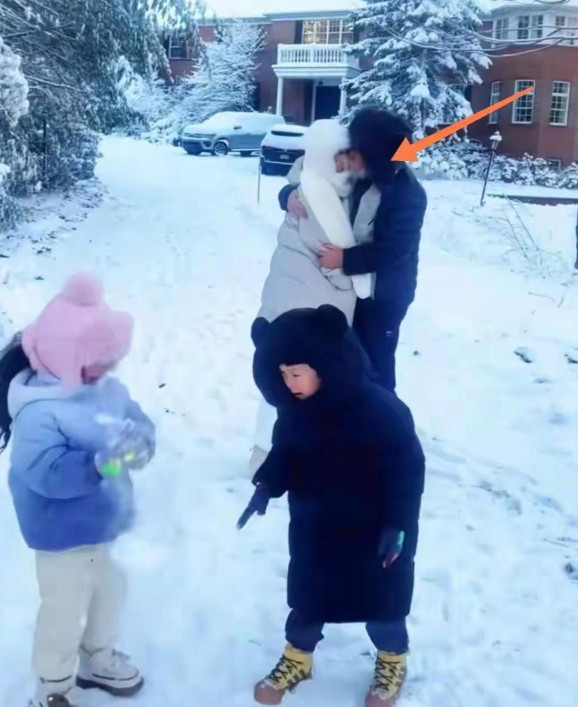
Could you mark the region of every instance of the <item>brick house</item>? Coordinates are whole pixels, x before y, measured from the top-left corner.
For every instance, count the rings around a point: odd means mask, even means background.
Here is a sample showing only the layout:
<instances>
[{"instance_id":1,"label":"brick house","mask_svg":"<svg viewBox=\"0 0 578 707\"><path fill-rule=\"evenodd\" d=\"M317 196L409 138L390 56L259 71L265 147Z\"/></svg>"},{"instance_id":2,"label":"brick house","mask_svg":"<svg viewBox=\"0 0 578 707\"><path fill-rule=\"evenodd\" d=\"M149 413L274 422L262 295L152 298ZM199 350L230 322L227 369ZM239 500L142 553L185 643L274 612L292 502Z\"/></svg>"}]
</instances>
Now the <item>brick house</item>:
<instances>
[{"instance_id":1,"label":"brick house","mask_svg":"<svg viewBox=\"0 0 578 707\"><path fill-rule=\"evenodd\" d=\"M527 153L547 159L560 166L578 160L578 0L570 0L565 4L545 4L495 0L495 8L484 24L482 32L504 42L500 55L493 57L493 66L483 73L483 84L469 89L466 95L475 112L533 84L534 93L471 127L469 136L486 143L497 129L503 137L500 151L517 157ZM315 119L334 116L343 111L347 99L342 87L343 80L358 75L361 69L358 60L344 53L343 45L354 40L351 16L356 0L335 0L344 9L300 12L270 12L246 20L261 25L265 34L265 46L258 56L257 89L253 108L262 111L274 111L290 121L308 125ZM173 76L178 79L194 70L193 52L182 39L174 38L166 41ZM214 25L207 23L200 28L202 39L210 42L214 37ZM508 45L508 40L516 40L516 44Z\"/></svg>"},{"instance_id":2,"label":"brick house","mask_svg":"<svg viewBox=\"0 0 578 707\"><path fill-rule=\"evenodd\" d=\"M534 86L535 92L470 127L470 137L486 141L498 129L504 138L500 150L509 155L520 156L525 153L544 158L559 166L578 161L578 0L571 0L566 4L552 5L532 3L499 2L484 25L484 32L505 43L500 56L493 56L493 66L483 74L483 85L473 88L471 96L472 108L477 111L529 86ZM508 40L527 43L523 46L507 44ZM527 52L516 56L510 54Z\"/></svg>"},{"instance_id":3,"label":"brick house","mask_svg":"<svg viewBox=\"0 0 578 707\"><path fill-rule=\"evenodd\" d=\"M271 13L245 20L259 24L265 33L265 46L257 57L257 90L254 106L257 110L275 112L296 123L308 125L314 120L334 116L345 109L346 95L342 87L343 80L354 77L360 73L359 61L344 52L343 46L354 41L350 9L341 10ZM175 37L167 39L166 46L173 75L177 80L195 70L194 53L184 40ZM214 37L214 25L207 23L200 27L202 40L211 41Z\"/></svg>"}]
</instances>

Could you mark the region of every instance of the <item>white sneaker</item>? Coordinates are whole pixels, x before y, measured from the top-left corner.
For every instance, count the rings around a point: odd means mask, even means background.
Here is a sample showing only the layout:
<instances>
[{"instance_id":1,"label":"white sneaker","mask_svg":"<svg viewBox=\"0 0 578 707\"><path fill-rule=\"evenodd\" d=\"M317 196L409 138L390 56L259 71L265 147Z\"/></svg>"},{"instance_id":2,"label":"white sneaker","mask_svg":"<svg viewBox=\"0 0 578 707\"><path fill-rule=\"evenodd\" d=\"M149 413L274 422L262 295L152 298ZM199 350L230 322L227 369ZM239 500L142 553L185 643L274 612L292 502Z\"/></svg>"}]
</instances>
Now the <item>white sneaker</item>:
<instances>
[{"instance_id":1,"label":"white sneaker","mask_svg":"<svg viewBox=\"0 0 578 707\"><path fill-rule=\"evenodd\" d=\"M111 649L106 649L91 655L81 650L77 681L77 685L84 690L91 689L99 689L117 697L131 697L140 691L144 684L144 680L136 666L131 665L129 656Z\"/></svg>"}]
</instances>

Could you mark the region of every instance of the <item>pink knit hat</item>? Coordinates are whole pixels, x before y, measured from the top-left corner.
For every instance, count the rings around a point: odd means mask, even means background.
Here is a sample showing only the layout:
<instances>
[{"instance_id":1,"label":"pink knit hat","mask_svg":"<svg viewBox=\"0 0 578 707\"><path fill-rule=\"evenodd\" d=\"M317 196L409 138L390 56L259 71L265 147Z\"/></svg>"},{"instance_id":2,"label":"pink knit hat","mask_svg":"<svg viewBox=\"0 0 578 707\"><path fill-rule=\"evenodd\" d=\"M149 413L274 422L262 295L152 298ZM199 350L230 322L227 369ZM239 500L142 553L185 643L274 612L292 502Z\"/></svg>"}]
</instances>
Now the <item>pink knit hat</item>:
<instances>
[{"instance_id":1,"label":"pink knit hat","mask_svg":"<svg viewBox=\"0 0 578 707\"><path fill-rule=\"evenodd\" d=\"M67 282L62 292L49 303L35 322L24 330L22 338L23 347L32 367L36 372L50 374L58 378L64 387L72 388L83 384L82 369L87 366L97 364L117 364L128 354L132 342L133 320L128 313L112 310L105 302L103 285L92 273L83 271L75 274Z\"/></svg>"}]
</instances>

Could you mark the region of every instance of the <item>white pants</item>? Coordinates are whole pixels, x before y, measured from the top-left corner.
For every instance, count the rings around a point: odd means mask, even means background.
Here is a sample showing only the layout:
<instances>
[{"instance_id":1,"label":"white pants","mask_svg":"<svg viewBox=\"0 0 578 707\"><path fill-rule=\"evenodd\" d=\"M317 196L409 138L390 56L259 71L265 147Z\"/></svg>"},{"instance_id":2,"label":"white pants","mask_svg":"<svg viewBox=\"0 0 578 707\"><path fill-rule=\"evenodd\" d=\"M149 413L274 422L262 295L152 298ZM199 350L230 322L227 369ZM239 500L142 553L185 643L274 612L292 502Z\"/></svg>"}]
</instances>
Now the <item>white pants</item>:
<instances>
[{"instance_id":1,"label":"white pants","mask_svg":"<svg viewBox=\"0 0 578 707\"><path fill-rule=\"evenodd\" d=\"M33 668L37 678L44 683L55 683L55 692L64 693L74 685L80 648L91 654L114 646L119 615L125 594L125 582L123 573L112 561L109 545L96 545L59 553L36 552L36 571L41 600L41 605L38 615L33 654Z\"/></svg>"}]
</instances>

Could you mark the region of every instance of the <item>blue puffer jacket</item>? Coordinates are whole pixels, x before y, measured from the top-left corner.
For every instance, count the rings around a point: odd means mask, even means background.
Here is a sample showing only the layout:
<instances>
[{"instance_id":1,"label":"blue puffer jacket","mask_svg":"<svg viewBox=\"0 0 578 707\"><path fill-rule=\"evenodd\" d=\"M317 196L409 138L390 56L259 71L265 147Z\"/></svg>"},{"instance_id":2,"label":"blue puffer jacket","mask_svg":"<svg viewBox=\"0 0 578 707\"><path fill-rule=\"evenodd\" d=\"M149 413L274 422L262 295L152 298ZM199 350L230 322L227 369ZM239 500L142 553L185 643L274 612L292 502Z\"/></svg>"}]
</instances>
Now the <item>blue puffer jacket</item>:
<instances>
[{"instance_id":1,"label":"blue puffer jacket","mask_svg":"<svg viewBox=\"0 0 578 707\"><path fill-rule=\"evenodd\" d=\"M94 461L95 453L105 447L110 431L106 419L124 420L128 418L142 424L149 430L154 444L154 426L129 395L127 389L115 378L107 377L95 385L86 385L71 391L63 389L57 379L24 371L13 380L9 390L8 403L13 423L12 451L9 484L22 534L30 549L46 551L60 551L112 541L131 526L134 513L132 481L128 475L113 479L104 479L97 471Z\"/></svg>"}]
</instances>

